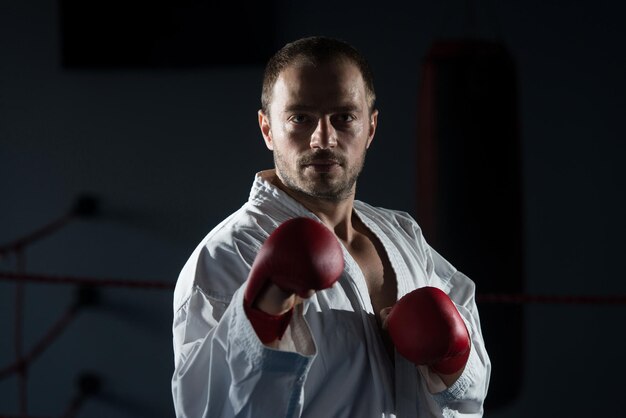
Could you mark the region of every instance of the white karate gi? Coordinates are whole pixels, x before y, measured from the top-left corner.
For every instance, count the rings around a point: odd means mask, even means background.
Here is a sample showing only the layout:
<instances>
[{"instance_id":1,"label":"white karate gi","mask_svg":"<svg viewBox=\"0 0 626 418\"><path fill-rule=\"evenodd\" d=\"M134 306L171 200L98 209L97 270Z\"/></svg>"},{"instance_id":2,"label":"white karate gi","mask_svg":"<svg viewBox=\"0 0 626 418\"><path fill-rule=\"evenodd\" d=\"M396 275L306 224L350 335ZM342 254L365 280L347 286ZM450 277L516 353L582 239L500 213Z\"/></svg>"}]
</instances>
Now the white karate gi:
<instances>
[{"instance_id":1,"label":"white karate gi","mask_svg":"<svg viewBox=\"0 0 626 418\"><path fill-rule=\"evenodd\" d=\"M286 220L301 216L317 219L315 215L266 180L273 170L257 174L247 203L210 232L195 250L181 272L175 291L173 328L175 365L172 388L177 417L269 417L355 418L382 417L481 417L490 375L490 361L484 346L474 295L474 283L448 263L426 243L416 222L406 213L373 207L359 201L354 202L354 213L378 238L384 247L396 276L399 298L418 287L435 286L446 292L455 303L471 334L471 354L462 376L449 389L425 367L416 367L396 353L393 364L383 344L364 278L359 266L344 248L345 271L332 288L318 292L297 308L278 349L268 348L260 342L243 310L243 289L255 256L263 243L275 228Z\"/></svg>"}]
</instances>

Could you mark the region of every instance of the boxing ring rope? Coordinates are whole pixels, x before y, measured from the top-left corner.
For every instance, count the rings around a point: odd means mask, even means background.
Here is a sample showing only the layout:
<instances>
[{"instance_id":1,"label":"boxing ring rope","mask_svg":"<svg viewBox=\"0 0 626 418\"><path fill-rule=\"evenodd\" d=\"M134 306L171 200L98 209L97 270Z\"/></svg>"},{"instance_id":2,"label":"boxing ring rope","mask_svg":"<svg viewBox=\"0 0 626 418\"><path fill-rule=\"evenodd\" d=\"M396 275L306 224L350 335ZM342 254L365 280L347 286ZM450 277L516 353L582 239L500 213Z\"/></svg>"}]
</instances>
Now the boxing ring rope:
<instances>
[{"instance_id":1,"label":"boxing ring rope","mask_svg":"<svg viewBox=\"0 0 626 418\"><path fill-rule=\"evenodd\" d=\"M146 289L152 289L173 290L175 286L174 283L161 281L151 281L128 279L105 279L90 277L64 276L56 276L41 274L23 274L0 270L0 281L8 281L27 282L44 284L79 285L101 287L114 287Z\"/></svg>"},{"instance_id":2,"label":"boxing ring rope","mask_svg":"<svg viewBox=\"0 0 626 418\"><path fill-rule=\"evenodd\" d=\"M0 246L0 259L12 253L16 256L16 272L0 270L0 282L15 282L15 328L14 332L16 357L13 363L0 368L0 380L17 373L18 379L19 415L9 415L0 413L0 418L47 418L49 417L27 415L27 390L28 368L62 333L82 309L94 303L93 298L87 289L112 287L147 290L147 289L173 291L175 283L153 280L99 278L83 276L60 276L41 274L26 273L26 260L24 249L35 242L53 234L77 218L93 216L97 211L97 204L87 199L82 201L79 199L77 205L68 213L27 235L8 244ZM24 287L26 283L62 285L77 285L84 291L79 296L51 326L30 351L24 354L23 335ZM478 293L475 300L480 304L561 304L584 305L626 305L626 295L576 295L514 294ZM70 418L76 415L80 407L88 397L97 394L100 384L96 376L82 376L78 393L60 417Z\"/></svg>"},{"instance_id":3,"label":"boxing ring rope","mask_svg":"<svg viewBox=\"0 0 626 418\"><path fill-rule=\"evenodd\" d=\"M100 287L112 287L142 289L171 290L175 289L175 284L170 282L151 280L119 279L106 279L82 276L58 276L42 274L23 274L0 270L0 281L13 282L11 281L45 284L68 285L78 285ZM500 304L566 304L587 305L591 304L610 305L626 304L626 295L568 295L511 293L507 294L493 293L476 293L476 303L485 304L489 303Z\"/></svg>"},{"instance_id":4,"label":"boxing ring rope","mask_svg":"<svg viewBox=\"0 0 626 418\"><path fill-rule=\"evenodd\" d=\"M526 304L563 304L586 305L592 304L601 305L617 305L626 304L626 295L598 295L594 296L588 295L559 295L537 294L497 294L493 293L483 294L478 293L476 296L477 303Z\"/></svg>"}]
</instances>

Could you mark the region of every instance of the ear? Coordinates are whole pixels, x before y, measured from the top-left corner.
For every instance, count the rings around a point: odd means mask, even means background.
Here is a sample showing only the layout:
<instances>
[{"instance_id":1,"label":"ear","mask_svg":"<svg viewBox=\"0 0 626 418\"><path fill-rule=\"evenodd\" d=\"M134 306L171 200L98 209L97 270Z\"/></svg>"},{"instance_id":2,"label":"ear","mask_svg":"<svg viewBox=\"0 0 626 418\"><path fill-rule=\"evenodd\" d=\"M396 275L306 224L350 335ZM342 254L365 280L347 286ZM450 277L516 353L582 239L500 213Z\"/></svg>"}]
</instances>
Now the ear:
<instances>
[{"instance_id":1,"label":"ear","mask_svg":"<svg viewBox=\"0 0 626 418\"><path fill-rule=\"evenodd\" d=\"M374 137L377 125L378 111L377 109L374 109L370 117L369 127L368 138L366 147L369 148L370 145Z\"/></svg>"},{"instance_id":2,"label":"ear","mask_svg":"<svg viewBox=\"0 0 626 418\"><path fill-rule=\"evenodd\" d=\"M269 118L269 115L265 115L262 110L258 110L258 118L259 126L265 142L266 146L269 150L273 150L273 144L272 135Z\"/></svg>"}]
</instances>

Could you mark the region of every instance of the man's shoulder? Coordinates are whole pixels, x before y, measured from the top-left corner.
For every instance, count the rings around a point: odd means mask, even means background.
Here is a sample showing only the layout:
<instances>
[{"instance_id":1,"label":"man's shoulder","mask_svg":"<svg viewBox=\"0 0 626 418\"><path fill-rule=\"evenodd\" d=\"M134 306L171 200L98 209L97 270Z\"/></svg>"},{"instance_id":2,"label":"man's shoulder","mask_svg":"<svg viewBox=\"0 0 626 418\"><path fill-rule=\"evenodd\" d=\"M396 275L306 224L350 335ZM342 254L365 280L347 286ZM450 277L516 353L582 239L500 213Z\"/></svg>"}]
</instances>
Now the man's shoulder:
<instances>
[{"instance_id":1,"label":"man's shoulder","mask_svg":"<svg viewBox=\"0 0 626 418\"><path fill-rule=\"evenodd\" d=\"M175 294L175 305L183 303L194 287L211 296L230 298L246 279L255 257L262 244L277 225L276 221L270 216L252 205L246 204L218 224L200 241L182 269L177 282Z\"/></svg>"},{"instance_id":2,"label":"man's shoulder","mask_svg":"<svg viewBox=\"0 0 626 418\"><path fill-rule=\"evenodd\" d=\"M238 210L223 220L208 233L200 243L199 247L203 247L208 251L218 251L222 248L229 249L237 246L245 242L263 241L268 235L267 231L273 228L274 222L270 216L260 211L253 205L246 204Z\"/></svg>"},{"instance_id":3,"label":"man's shoulder","mask_svg":"<svg viewBox=\"0 0 626 418\"><path fill-rule=\"evenodd\" d=\"M374 206L364 202L356 200L354 205L357 211L363 215L378 223L383 223L410 230L420 229L415 219L406 211L392 209Z\"/></svg>"}]
</instances>

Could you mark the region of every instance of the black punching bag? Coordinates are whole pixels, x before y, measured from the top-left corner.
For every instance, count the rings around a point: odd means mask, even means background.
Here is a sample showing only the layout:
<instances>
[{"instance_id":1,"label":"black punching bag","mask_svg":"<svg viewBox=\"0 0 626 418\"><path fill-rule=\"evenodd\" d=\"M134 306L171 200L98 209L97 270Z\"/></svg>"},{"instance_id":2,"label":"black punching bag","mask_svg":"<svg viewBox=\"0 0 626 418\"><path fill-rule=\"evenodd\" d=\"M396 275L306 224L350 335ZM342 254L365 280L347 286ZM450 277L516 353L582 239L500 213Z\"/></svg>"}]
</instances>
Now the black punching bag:
<instances>
[{"instance_id":1,"label":"black punching bag","mask_svg":"<svg viewBox=\"0 0 626 418\"><path fill-rule=\"evenodd\" d=\"M478 293L518 293L523 291L522 198L520 134L518 120L516 75L513 59L502 45L494 42L476 40L436 41L425 58L419 108L417 187L418 219L430 244L456 267L475 281ZM478 298L483 333L492 364L492 372L486 408L503 405L514 399L521 387L523 366L523 311L520 305L482 304Z\"/></svg>"}]
</instances>

